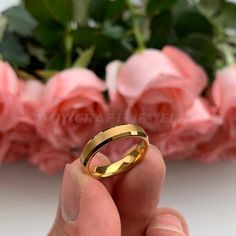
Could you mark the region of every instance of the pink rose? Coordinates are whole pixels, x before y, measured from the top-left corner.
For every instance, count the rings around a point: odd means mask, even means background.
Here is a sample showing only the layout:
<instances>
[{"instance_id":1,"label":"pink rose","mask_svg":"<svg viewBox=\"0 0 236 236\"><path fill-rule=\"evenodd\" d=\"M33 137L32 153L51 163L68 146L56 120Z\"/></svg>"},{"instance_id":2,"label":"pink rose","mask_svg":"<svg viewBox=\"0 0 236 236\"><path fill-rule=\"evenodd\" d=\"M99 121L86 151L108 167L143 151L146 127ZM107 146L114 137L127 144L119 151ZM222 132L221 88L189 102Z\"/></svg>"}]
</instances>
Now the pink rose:
<instances>
[{"instance_id":1,"label":"pink rose","mask_svg":"<svg viewBox=\"0 0 236 236\"><path fill-rule=\"evenodd\" d=\"M170 129L172 120L177 118L178 114L187 110L192 104L195 98L201 93L207 82L206 76L203 70L196 64L186 54L175 48L168 46L161 51L153 49L149 49L135 54L128 59L125 63L114 62L108 66L106 79L110 97L112 102L121 106L126 106L125 117L126 122L131 122L138 123L146 129L150 131L161 131Z\"/></svg>"},{"instance_id":2,"label":"pink rose","mask_svg":"<svg viewBox=\"0 0 236 236\"><path fill-rule=\"evenodd\" d=\"M212 88L212 92L211 96L218 109L218 111L220 115L224 120L227 126L231 136L236 137L236 65L229 67L217 72L217 75Z\"/></svg>"},{"instance_id":3,"label":"pink rose","mask_svg":"<svg viewBox=\"0 0 236 236\"><path fill-rule=\"evenodd\" d=\"M108 89L109 95L109 97L112 102L109 103L109 112L107 115L108 117L107 128L111 127L115 125L127 123L125 121L124 112L127 106L126 107L126 102L124 97L119 94L116 89L116 81L117 75L121 67L122 63L119 61L113 61L106 66L106 84Z\"/></svg>"},{"instance_id":4,"label":"pink rose","mask_svg":"<svg viewBox=\"0 0 236 236\"><path fill-rule=\"evenodd\" d=\"M0 106L1 110L0 123L0 131L3 132L8 130L15 126L18 121L19 117L21 116L23 111L22 108L21 104L18 97L20 90L20 83L15 73L9 64L4 62L0 62Z\"/></svg>"},{"instance_id":5,"label":"pink rose","mask_svg":"<svg viewBox=\"0 0 236 236\"><path fill-rule=\"evenodd\" d=\"M31 145L31 150L30 148L31 154L29 160L32 164L38 166L39 169L44 172L48 174L53 174L59 171L63 170L63 169L67 163L71 163L75 158L70 152L62 149L53 147L50 143L39 138L38 142L36 142Z\"/></svg>"},{"instance_id":6,"label":"pink rose","mask_svg":"<svg viewBox=\"0 0 236 236\"><path fill-rule=\"evenodd\" d=\"M178 159L191 158L195 153L196 146L200 143L210 140L213 136L217 129L221 123L221 121L210 113L205 105L205 101L199 98L195 100L193 105L187 112L183 113L183 116L179 120L175 122L171 131L163 134L154 136L151 142L155 143L157 147L159 147L165 158L170 159Z\"/></svg>"},{"instance_id":7,"label":"pink rose","mask_svg":"<svg viewBox=\"0 0 236 236\"><path fill-rule=\"evenodd\" d=\"M105 85L92 71L85 69L69 69L57 74L49 80L45 87L45 91L42 102L42 106L39 112L40 116L37 122L37 129L41 135L52 142L57 147L78 147L84 144L91 136L99 131L104 122L103 116L107 111L107 106L104 100L102 93L105 89Z\"/></svg>"},{"instance_id":8,"label":"pink rose","mask_svg":"<svg viewBox=\"0 0 236 236\"><path fill-rule=\"evenodd\" d=\"M3 162L14 162L29 158L30 153L30 146L37 140L38 140L39 136L35 128L31 123L23 122L19 122L15 127L6 133L8 138L8 144L9 148L3 160Z\"/></svg>"},{"instance_id":9,"label":"pink rose","mask_svg":"<svg viewBox=\"0 0 236 236\"><path fill-rule=\"evenodd\" d=\"M8 137L9 136L5 133L2 133L1 131L0 136L0 166L1 164L4 160L8 151L10 147L10 143Z\"/></svg>"},{"instance_id":10,"label":"pink rose","mask_svg":"<svg viewBox=\"0 0 236 236\"><path fill-rule=\"evenodd\" d=\"M229 136L227 129L225 129L225 126L220 126L217 131L212 138L212 139L207 142L200 143L196 148L196 152L195 159L205 162L209 162L223 160L235 159L236 155L236 139Z\"/></svg>"},{"instance_id":11,"label":"pink rose","mask_svg":"<svg viewBox=\"0 0 236 236\"><path fill-rule=\"evenodd\" d=\"M0 64L0 89L5 92L9 93L16 96L19 94L20 88L20 83L17 77L17 76L12 68L8 63L1 61Z\"/></svg>"},{"instance_id":12,"label":"pink rose","mask_svg":"<svg viewBox=\"0 0 236 236\"><path fill-rule=\"evenodd\" d=\"M38 115L38 110L41 105L42 101L42 98L44 90L44 86L40 81L36 80L29 80L27 81L22 81L22 87L20 95L20 99L23 105L24 109L24 119L25 117L28 121L32 121L34 123L35 120L37 115Z\"/></svg>"},{"instance_id":13,"label":"pink rose","mask_svg":"<svg viewBox=\"0 0 236 236\"><path fill-rule=\"evenodd\" d=\"M38 114L38 109L39 109L42 102L42 98L44 86L40 81L36 80L29 80L27 81L21 81L22 84L21 89L19 96L20 101L23 108L23 112L21 117L19 117L18 122L13 129L12 128L9 132L11 135L11 139L13 139L19 141L28 142L26 143L32 142L36 139L38 139L38 135L36 131L35 124L36 117Z\"/></svg>"},{"instance_id":14,"label":"pink rose","mask_svg":"<svg viewBox=\"0 0 236 236\"><path fill-rule=\"evenodd\" d=\"M20 161L29 157L29 144L28 144L25 142L9 141L10 145L8 150L5 154L3 159L3 163L13 163L17 161Z\"/></svg>"},{"instance_id":15,"label":"pink rose","mask_svg":"<svg viewBox=\"0 0 236 236\"><path fill-rule=\"evenodd\" d=\"M41 101L43 86L39 81L34 80L30 80L25 82L21 80L21 89L18 98L20 102L22 108L22 112L20 117L18 117L17 123L8 131L4 134L7 136L8 149L3 159L3 162L13 162L28 158L30 153L30 147L32 143L39 139L39 136L34 125L35 121L35 117Z\"/></svg>"}]
</instances>

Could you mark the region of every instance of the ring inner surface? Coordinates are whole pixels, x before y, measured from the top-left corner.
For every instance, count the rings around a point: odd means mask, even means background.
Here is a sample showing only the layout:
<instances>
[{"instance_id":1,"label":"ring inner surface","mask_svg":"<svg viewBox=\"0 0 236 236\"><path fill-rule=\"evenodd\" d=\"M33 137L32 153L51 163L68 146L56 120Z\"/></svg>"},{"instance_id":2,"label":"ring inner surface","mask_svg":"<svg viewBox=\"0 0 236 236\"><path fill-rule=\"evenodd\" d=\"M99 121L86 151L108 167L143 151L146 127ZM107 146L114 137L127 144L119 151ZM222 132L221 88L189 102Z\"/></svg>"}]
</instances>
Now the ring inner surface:
<instances>
[{"instance_id":1,"label":"ring inner surface","mask_svg":"<svg viewBox=\"0 0 236 236\"><path fill-rule=\"evenodd\" d=\"M144 154L145 153L147 144L142 138L139 143L139 144L134 145L127 150L121 157L121 159L108 165L100 166L96 166L92 169L89 168L89 171L94 175L98 177L102 176L105 177L111 176L115 174L121 173L129 169L134 166L134 164L140 160Z\"/></svg>"}]
</instances>

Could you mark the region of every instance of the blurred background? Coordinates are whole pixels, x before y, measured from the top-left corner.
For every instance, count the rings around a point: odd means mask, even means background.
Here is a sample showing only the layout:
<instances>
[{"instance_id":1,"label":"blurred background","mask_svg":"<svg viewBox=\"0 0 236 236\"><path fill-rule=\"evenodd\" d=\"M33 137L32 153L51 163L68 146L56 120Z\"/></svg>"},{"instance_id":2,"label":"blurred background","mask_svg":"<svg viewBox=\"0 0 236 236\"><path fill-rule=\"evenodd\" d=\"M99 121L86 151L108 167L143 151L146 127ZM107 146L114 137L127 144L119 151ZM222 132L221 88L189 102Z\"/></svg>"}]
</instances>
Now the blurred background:
<instances>
[{"instance_id":1,"label":"blurred background","mask_svg":"<svg viewBox=\"0 0 236 236\"><path fill-rule=\"evenodd\" d=\"M167 177L161 199L160 206L169 206L178 209L187 219L192 236L232 236L236 235L236 219L235 215L236 209L236 161L229 161L207 164L185 161L179 162L167 162ZM61 175L51 176L47 176L27 164L22 163L20 164L10 165L1 167L0 172L0 235L15 236L21 235L28 236L36 236L45 235L52 223L56 212L61 179ZM0 0L0 12L11 6L16 4L20 1L8 0ZM215 65L220 67L220 62Z\"/></svg>"}]
</instances>

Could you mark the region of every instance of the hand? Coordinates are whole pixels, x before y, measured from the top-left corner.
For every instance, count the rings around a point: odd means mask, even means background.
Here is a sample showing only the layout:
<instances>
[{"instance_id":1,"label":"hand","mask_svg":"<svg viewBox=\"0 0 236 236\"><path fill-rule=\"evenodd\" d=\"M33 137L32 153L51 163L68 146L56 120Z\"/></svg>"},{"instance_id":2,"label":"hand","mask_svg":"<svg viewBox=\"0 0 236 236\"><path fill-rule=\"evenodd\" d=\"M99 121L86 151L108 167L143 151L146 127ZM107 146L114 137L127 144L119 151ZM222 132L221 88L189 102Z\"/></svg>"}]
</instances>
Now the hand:
<instances>
[{"instance_id":1,"label":"hand","mask_svg":"<svg viewBox=\"0 0 236 236\"><path fill-rule=\"evenodd\" d=\"M78 160L71 164L66 166L63 180L59 206L55 222L48 236L144 236L189 236L187 226L182 216L174 210L166 208L167 209L156 208L158 203L163 182L165 175L165 165L163 161L162 156L158 149L151 145L147 153L141 162L128 172L106 179L98 180L84 173L81 169L80 161ZM99 152L96 156L96 163L101 162L106 163L109 159Z\"/></svg>"}]
</instances>

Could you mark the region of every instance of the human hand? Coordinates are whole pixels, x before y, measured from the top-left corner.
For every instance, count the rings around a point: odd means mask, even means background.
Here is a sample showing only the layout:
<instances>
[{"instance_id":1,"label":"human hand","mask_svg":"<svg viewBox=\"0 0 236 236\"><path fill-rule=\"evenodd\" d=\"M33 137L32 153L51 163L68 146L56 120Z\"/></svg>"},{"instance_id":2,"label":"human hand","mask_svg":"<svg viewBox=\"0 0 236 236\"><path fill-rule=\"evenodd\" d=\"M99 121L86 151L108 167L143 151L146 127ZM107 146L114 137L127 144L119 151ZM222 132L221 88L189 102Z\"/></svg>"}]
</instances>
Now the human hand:
<instances>
[{"instance_id":1,"label":"human hand","mask_svg":"<svg viewBox=\"0 0 236 236\"><path fill-rule=\"evenodd\" d=\"M66 166L63 179L59 206L56 218L53 226L48 235L49 236L145 236L189 236L187 226L182 216L174 210L169 208L157 208L163 181L165 177L165 165L160 152L154 146L150 145L149 149L141 162L131 170L122 174L109 178L98 180L84 173L81 168L80 160L77 160L73 163ZM104 155L99 152L96 156L96 163L106 163L110 160Z\"/></svg>"}]
</instances>

